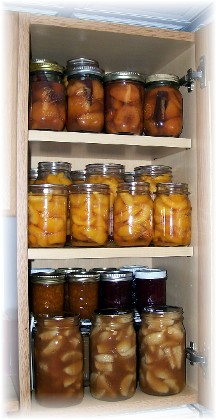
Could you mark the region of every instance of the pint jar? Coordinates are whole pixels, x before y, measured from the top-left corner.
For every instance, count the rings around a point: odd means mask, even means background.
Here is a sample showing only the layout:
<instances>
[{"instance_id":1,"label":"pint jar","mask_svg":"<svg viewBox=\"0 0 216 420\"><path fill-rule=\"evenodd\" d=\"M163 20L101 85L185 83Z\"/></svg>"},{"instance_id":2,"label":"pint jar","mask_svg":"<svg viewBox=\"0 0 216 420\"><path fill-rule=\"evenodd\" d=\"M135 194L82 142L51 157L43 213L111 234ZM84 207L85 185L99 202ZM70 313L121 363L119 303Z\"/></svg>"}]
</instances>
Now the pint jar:
<instances>
[{"instance_id":1,"label":"pint jar","mask_svg":"<svg viewBox=\"0 0 216 420\"><path fill-rule=\"evenodd\" d=\"M144 134L148 136L158 136L179 137L182 131L183 123L183 103L182 96L179 90L180 86L178 76L170 74L153 74L146 78L145 88L144 109Z\"/></svg>"},{"instance_id":2,"label":"pint jar","mask_svg":"<svg viewBox=\"0 0 216 420\"><path fill-rule=\"evenodd\" d=\"M189 198L188 185L185 183L158 183L157 186L156 197L154 201L154 235L153 242L155 246L186 246L190 245L191 239L191 212L192 210Z\"/></svg>"},{"instance_id":3,"label":"pint jar","mask_svg":"<svg viewBox=\"0 0 216 420\"><path fill-rule=\"evenodd\" d=\"M149 183L141 182L133 182L129 183L125 183L119 184L116 197L114 201L113 213L114 239L115 244L119 246L149 246L153 237L153 202L150 196L149 187Z\"/></svg>"},{"instance_id":4,"label":"pint jar","mask_svg":"<svg viewBox=\"0 0 216 420\"><path fill-rule=\"evenodd\" d=\"M134 273L135 277L136 289L136 307L139 313L141 314L143 308L147 306L161 306L166 305L166 288L167 272L165 269L155 268L143 268L145 269L138 270Z\"/></svg>"},{"instance_id":5,"label":"pint jar","mask_svg":"<svg viewBox=\"0 0 216 420\"><path fill-rule=\"evenodd\" d=\"M41 405L49 407L58 407L71 406L75 404L80 403L83 398L84 393L83 374L83 343L80 331L78 316L63 316L48 317L38 316L36 320L36 331L34 339L34 367L35 389L35 398Z\"/></svg>"},{"instance_id":6,"label":"pint jar","mask_svg":"<svg viewBox=\"0 0 216 420\"><path fill-rule=\"evenodd\" d=\"M170 166L160 165L145 165L147 166L143 166L135 167L134 170L135 173L134 180L138 182L148 182L150 190L151 197L154 201L156 190L156 184L162 182L171 182L172 180L172 169Z\"/></svg>"},{"instance_id":7,"label":"pint jar","mask_svg":"<svg viewBox=\"0 0 216 420\"><path fill-rule=\"evenodd\" d=\"M86 271L85 269L80 267L75 267L71 268L67 267L69 268L58 268L56 271L57 274L63 274L65 277L64 297L64 309L65 311L69 311L69 300L68 283L68 276L69 274L78 273L82 273Z\"/></svg>"},{"instance_id":8,"label":"pint jar","mask_svg":"<svg viewBox=\"0 0 216 420\"><path fill-rule=\"evenodd\" d=\"M131 296L132 308L135 309L136 309L137 294L136 289L135 272L144 269L148 267L141 265L124 265L119 268L120 272L122 272L123 271L132 273L132 277L131 292Z\"/></svg>"},{"instance_id":9,"label":"pint jar","mask_svg":"<svg viewBox=\"0 0 216 420\"><path fill-rule=\"evenodd\" d=\"M133 314L129 312L101 311L95 314L90 335L90 392L93 397L100 400L113 401L124 400L133 396L136 389L136 334L133 325Z\"/></svg>"},{"instance_id":10,"label":"pint jar","mask_svg":"<svg viewBox=\"0 0 216 420\"><path fill-rule=\"evenodd\" d=\"M99 286L100 274L95 273L87 271L83 273L74 273L68 274L68 284L69 306L71 312L79 314L81 319L91 319L94 311L98 309L98 302Z\"/></svg>"},{"instance_id":11,"label":"pint jar","mask_svg":"<svg viewBox=\"0 0 216 420\"><path fill-rule=\"evenodd\" d=\"M30 64L30 77L29 100L29 129L34 130L44 130L61 131L64 129L66 121L66 92L63 80L63 67L57 63L43 59L33 59Z\"/></svg>"},{"instance_id":12,"label":"pint jar","mask_svg":"<svg viewBox=\"0 0 216 420\"><path fill-rule=\"evenodd\" d=\"M105 132L110 134L128 134L141 135L143 132L143 111L144 89L144 83L145 79L144 76L138 73L130 71L120 71L118 72L113 72L105 74L104 78L105 94Z\"/></svg>"},{"instance_id":13,"label":"pint jar","mask_svg":"<svg viewBox=\"0 0 216 420\"><path fill-rule=\"evenodd\" d=\"M100 274L99 302L99 309L103 309L102 310L111 308L117 310L131 310L132 304L132 273L128 272L123 272L119 270L114 270L112 271L105 271Z\"/></svg>"},{"instance_id":14,"label":"pint jar","mask_svg":"<svg viewBox=\"0 0 216 420\"><path fill-rule=\"evenodd\" d=\"M30 275L30 309L36 318L39 314L46 314L53 315L62 313L64 310L64 298L65 294L64 292L65 280L65 276L54 272L50 274L41 272Z\"/></svg>"},{"instance_id":15,"label":"pint jar","mask_svg":"<svg viewBox=\"0 0 216 420\"><path fill-rule=\"evenodd\" d=\"M68 83L67 88L67 131L90 132L98 133L103 131L104 125L104 98L103 77L104 73L102 69L100 69L97 61L93 60L87 61L82 58L80 59L68 60L67 65L67 79Z\"/></svg>"},{"instance_id":16,"label":"pint jar","mask_svg":"<svg viewBox=\"0 0 216 420\"><path fill-rule=\"evenodd\" d=\"M142 321L139 332L139 384L141 391L147 394L161 396L165 396L177 394L182 391L185 385L185 362L186 358L185 345L185 330L183 324L183 312L182 308L173 306L158 306L156 307L146 307L142 314Z\"/></svg>"},{"instance_id":17,"label":"pint jar","mask_svg":"<svg viewBox=\"0 0 216 420\"><path fill-rule=\"evenodd\" d=\"M33 184L28 187L28 243L30 248L64 247L66 240L67 216L68 201L68 190L66 186L62 185L57 185L43 184L37 185Z\"/></svg>"},{"instance_id":18,"label":"pint jar","mask_svg":"<svg viewBox=\"0 0 216 420\"><path fill-rule=\"evenodd\" d=\"M110 205L110 198L109 187L104 184L79 184L70 186L69 196L70 206L70 216L71 238L71 245L73 246L98 247L107 245L109 236Z\"/></svg>"}]
</instances>

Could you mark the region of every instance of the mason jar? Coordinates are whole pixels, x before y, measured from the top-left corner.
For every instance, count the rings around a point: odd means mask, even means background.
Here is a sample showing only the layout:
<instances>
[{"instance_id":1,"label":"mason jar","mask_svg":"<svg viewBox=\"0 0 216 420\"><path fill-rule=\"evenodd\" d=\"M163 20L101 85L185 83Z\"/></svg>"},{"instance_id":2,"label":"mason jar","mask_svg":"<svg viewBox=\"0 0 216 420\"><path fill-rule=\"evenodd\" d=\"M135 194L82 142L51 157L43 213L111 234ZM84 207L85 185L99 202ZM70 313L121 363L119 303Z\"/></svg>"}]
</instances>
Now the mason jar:
<instances>
[{"instance_id":1,"label":"mason jar","mask_svg":"<svg viewBox=\"0 0 216 420\"><path fill-rule=\"evenodd\" d=\"M124 272L119 270L114 270L112 271L105 271L100 274L99 302L99 309L103 309L102 310L111 308L117 310L131 310L132 306L132 273L128 272Z\"/></svg>"},{"instance_id":2,"label":"mason jar","mask_svg":"<svg viewBox=\"0 0 216 420\"><path fill-rule=\"evenodd\" d=\"M81 402L84 394L83 373L83 342L80 331L79 316L62 316L48 317L38 316L36 319L36 330L34 338L34 368L35 390L35 397L39 404L49 407L58 407L71 406Z\"/></svg>"},{"instance_id":3,"label":"mason jar","mask_svg":"<svg viewBox=\"0 0 216 420\"><path fill-rule=\"evenodd\" d=\"M183 101L182 96L179 90L180 85L178 76L170 74L154 74L146 77L145 87L144 110L144 134L148 136L158 136L179 137L182 131L183 125Z\"/></svg>"},{"instance_id":4,"label":"mason jar","mask_svg":"<svg viewBox=\"0 0 216 420\"><path fill-rule=\"evenodd\" d=\"M155 246L186 246L190 245L191 239L191 215L192 209L189 197L188 184L184 183L158 183L157 186L156 197L154 201L154 235L153 242Z\"/></svg>"},{"instance_id":5,"label":"mason jar","mask_svg":"<svg viewBox=\"0 0 216 420\"><path fill-rule=\"evenodd\" d=\"M90 335L90 392L93 397L100 400L111 401L116 401L128 399L134 395L136 388L136 335L133 324L133 314L129 312L106 310L108 311L101 311L95 314Z\"/></svg>"},{"instance_id":6,"label":"mason jar","mask_svg":"<svg viewBox=\"0 0 216 420\"><path fill-rule=\"evenodd\" d=\"M29 130L42 130L63 131L66 121L66 92L63 80L63 74L64 68L56 62L43 59L32 59L30 65L30 76L29 99Z\"/></svg>"},{"instance_id":7,"label":"mason jar","mask_svg":"<svg viewBox=\"0 0 216 420\"><path fill-rule=\"evenodd\" d=\"M145 79L143 75L132 71L120 71L116 72L106 73L104 77L105 99L105 132L111 134L128 134L141 135L143 132L143 119L144 83Z\"/></svg>"},{"instance_id":8,"label":"mason jar","mask_svg":"<svg viewBox=\"0 0 216 420\"><path fill-rule=\"evenodd\" d=\"M129 183L125 183L119 184L116 197L114 201L113 211L114 241L117 246L149 246L153 238L153 202L150 196L149 187L149 183L141 182L133 182Z\"/></svg>"},{"instance_id":9,"label":"mason jar","mask_svg":"<svg viewBox=\"0 0 216 420\"><path fill-rule=\"evenodd\" d=\"M100 69L97 61L80 58L81 59L68 60L66 73L68 82L67 89L67 131L90 132L99 133L103 131L104 125L104 98L103 77L104 73L102 69Z\"/></svg>"},{"instance_id":10,"label":"mason jar","mask_svg":"<svg viewBox=\"0 0 216 420\"><path fill-rule=\"evenodd\" d=\"M68 274L68 284L69 306L71 312L79 314L81 319L91 319L94 311L98 309L99 282L100 278L100 274L95 273L87 271L83 273L74 273Z\"/></svg>"},{"instance_id":11,"label":"mason jar","mask_svg":"<svg viewBox=\"0 0 216 420\"><path fill-rule=\"evenodd\" d=\"M72 246L98 247L107 245L109 237L110 204L110 196L109 187L104 184L83 184L71 185L69 190L70 210L71 243Z\"/></svg>"},{"instance_id":12,"label":"mason jar","mask_svg":"<svg viewBox=\"0 0 216 420\"><path fill-rule=\"evenodd\" d=\"M147 266L139 265L124 265L119 268L120 272L128 272L132 273L132 277L131 292L131 297L132 307L135 311L136 309L137 294L136 289L135 272L141 270L147 268Z\"/></svg>"},{"instance_id":13,"label":"mason jar","mask_svg":"<svg viewBox=\"0 0 216 420\"><path fill-rule=\"evenodd\" d=\"M135 271L134 276L135 274L136 292L136 307L139 313L141 314L143 308L147 306L162 306L166 305L166 288L167 272L165 269L155 268L149 268L145 268L140 270Z\"/></svg>"},{"instance_id":14,"label":"mason jar","mask_svg":"<svg viewBox=\"0 0 216 420\"><path fill-rule=\"evenodd\" d=\"M159 396L165 396L177 394L182 391L185 385L185 363L186 359L185 342L185 329L183 323L183 308L174 306L157 306L153 307L145 307L142 313L142 322L139 331L139 384L141 391L147 394Z\"/></svg>"},{"instance_id":15,"label":"mason jar","mask_svg":"<svg viewBox=\"0 0 216 420\"><path fill-rule=\"evenodd\" d=\"M30 248L64 247L66 241L67 219L68 199L68 190L66 185L59 185L41 184L39 185L34 184L28 186L28 244Z\"/></svg>"},{"instance_id":16,"label":"mason jar","mask_svg":"<svg viewBox=\"0 0 216 420\"><path fill-rule=\"evenodd\" d=\"M71 171L71 178L72 184L74 184L85 183L86 179L86 171L84 170L73 170L75 171Z\"/></svg>"},{"instance_id":17,"label":"mason jar","mask_svg":"<svg viewBox=\"0 0 216 420\"><path fill-rule=\"evenodd\" d=\"M156 192L156 184L162 182L172 182L172 169L170 166L160 165L148 165L144 166L139 166L134 168L135 176L134 175L134 180L138 182L148 182L150 190L151 198L154 200Z\"/></svg>"},{"instance_id":18,"label":"mason jar","mask_svg":"<svg viewBox=\"0 0 216 420\"><path fill-rule=\"evenodd\" d=\"M34 184L34 183L38 176L38 168L30 168L28 172L28 182L29 186L30 184Z\"/></svg>"},{"instance_id":19,"label":"mason jar","mask_svg":"<svg viewBox=\"0 0 216 420\"><path fill-rule=\"evenodd\" d=\"M64 310L64 296L65 276L54 272L49 274L42 272L41 272L30 275L30 310L36 318L40 314L46 314L53 315L62 313Z\"/></svg>"},{"instance_id":20,"label":"mason jar","mask_svg":"<svg viewBox=\"0 0 216 420\"><path fill-rule=\"evenodd\" d=\"M78 273L82 273L86 271L86 268L76 267L69 268L71 267L68 267L64 268L60 268L56 269L56 273L59 274L63 274L65 277L64 297L64 309L65 311L69 311L69 300L68 283L68 276L69 274Z\"/></svg>"}]
</instances>

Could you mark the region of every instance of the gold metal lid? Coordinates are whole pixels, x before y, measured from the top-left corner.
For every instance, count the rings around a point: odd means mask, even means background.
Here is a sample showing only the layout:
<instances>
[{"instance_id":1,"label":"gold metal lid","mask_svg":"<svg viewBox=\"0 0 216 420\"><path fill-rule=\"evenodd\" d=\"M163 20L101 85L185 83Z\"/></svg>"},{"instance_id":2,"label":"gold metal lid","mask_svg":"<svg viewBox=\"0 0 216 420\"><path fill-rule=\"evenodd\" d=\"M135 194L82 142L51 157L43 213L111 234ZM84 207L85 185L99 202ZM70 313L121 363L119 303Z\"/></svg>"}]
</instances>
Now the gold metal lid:
<instances>
[{"instance_id":1,"label":"gold metal lid","mask_svg":"<svg viewBox=\"0 0 216 420\"><path fill-rule=\"evenodd\" d=\"M46 59L39 59L35 58L37 59L32 59L30 63L30 73L37 71L43 70L46 71L52 71L56 72L61 73L63 74L64 70L64 67L58 64L57 62L48 60Z\"/></svg>"}]
</instances>

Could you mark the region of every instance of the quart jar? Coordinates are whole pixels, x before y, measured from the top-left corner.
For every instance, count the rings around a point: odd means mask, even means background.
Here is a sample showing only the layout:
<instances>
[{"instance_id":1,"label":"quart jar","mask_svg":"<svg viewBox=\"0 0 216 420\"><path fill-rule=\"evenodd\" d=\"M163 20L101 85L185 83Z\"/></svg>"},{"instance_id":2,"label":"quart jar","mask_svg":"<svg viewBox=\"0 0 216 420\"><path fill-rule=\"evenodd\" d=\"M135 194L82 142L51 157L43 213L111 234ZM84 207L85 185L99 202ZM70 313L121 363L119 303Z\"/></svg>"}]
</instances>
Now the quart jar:
<instances>
[{"instance_id":1,"label":"quart jar","mask_svg":"<svg viewBox=\"0 0 216 420\"><path fill-rule=\"evenodd\" d=\"M115 401L124 400L133 396L136 389L136 335L133 324L133 314L129 312L113 311L101 311L95 314L90 335L90 392L93 397L100 400L111 401Z\"/></svg>"},{"instance_id":2,"label":"quart jar","mask_svg":"<svg viewBox=\"0 0 216 420\"><path fill-rule=\"evenodd\" d=\"M144 110L144 134L148 136L158 136L179 137L182 131L183 123L183 103L182 96L179 90L180 86L178 76L170 74L154 74L146 77L145 87Z\"/></svg>"},{"instance_id":3,"label":"quart jar","mask_svg":"<svg viewBox=\"0 0 216 420\"><path fill-rule=\"evenodd\" d=\"M145 79L144 76L138 73L130 71L120 71L118 72L113 72L105 74L104 78L105 98L105 132L110 134L130 134L141 135L143 132L143 112L144 90L144 83Z\"/></svg>"},{"instance_id":4,"label":"quart jar","mask_svg":"<svg viewBox=\"0 0 216 420\"><path fill-rule=\"evenodd\" d=\"M66 242L67 217L68 201L68 189L65 185L47 184L42 184L38 185L34 184L28 186L28 244L30 248L53 247L63 247Z\"/></svg>"},{"instance_id":5,"label":"quart jar","mask_svg":"<svg viewBox=\"0 0 216 420\"><path fill-rule=\"evenodd\" d=\"M104 98L103 77L104 73L102 69L99 68L98 62L94 60L86 61L82 58L68 61L67 64L67 78L68 82L67 89L67 131L90 132L98 133L103 131L104 125Z\"/></svg>"},{"instance_id":6,"label":"quart jar","mask_svg":"<svg viewBox=\"0 0 216 420\"><path fill-rule=\"evenodd\" d=\"M30 275L30 309L36 318L39 314L46 314L53 315L62 313L64 310L64 296L65 276L60 274L55 273L48 274L41 272Z\"/></svg>"},{"instance_id":7,"label":"quart jar","mask_svg":"<svg viewBox=\"0 0 216 420\"><path fill-rule=\"evenodd\" d=\"M105 271L100 274L99 300L99 309L105 310L111 308L117 310L131 310L132 306L132 281L133 277L131 272L125 272L118 270L114 270L112 271Z\"/></svg>"},{"instance_id":8,"label":"quart jar","mask_svg":"<svg viewBox=\"0 0 216 420\"><path fill-rule=\"evenodd\" d=\"M153 238L153 202L150 196L149 187L149 183L141 182L133 182L129 183L125 183L119 184L116 197L114 201L113 211L114 241L117 246L149 246Z\"/></svg>"},{"instance_id":9,"label":"quart jar","mask_svg":"<svg viewBox=\"0 0 216 420\"><path fill-rule=\"evenodd\" d=\"M62 66L55 62L44 59L33 59L30 64L30 76L29 99L29 129L60 131L64 129L66 121L66 92L63 80L63 73L64 69Z\"/></svg>"},{"instance_id":10,"label":"quart jar","mask_svg":"<svg viewBox=\"0 0 216 420\"><path fill-rule=\"evenodd\" d=\"M84 394L83 373L83 341L81 336L78 316L68 316L42 317L38 316L36 320L36 331L34 339L34 362L35 384L35 397L39 404L49 407L58 407L71 406L81 402Z\"/></svg>"},{"instance_id":11,"label":"quart jar","mask_svg":"<svg viewBox=\"0 0 216 420\"><path fill-rule=\"evenodd\" d=\"M183 309L179 307L171 306L153 307L146 307L142 314L142 321L139 332L139 385L142 392L152 395L163 396L173 395L182 391L185 385L185 329L183 325Z\"/></svg>"},{"instance_id":12,"label":"quart jar","mask_svg":"<svg viewBox=\"0 0 216 420\"><path fill-rule=\"evenodd\" d=\"M98 247L107 245L109 237L110 204L110 196L109 187L104 184L83 184L71 185L69 193L70 209L71 244L73 246Z\"/></svg>"},{"instance_id":13,"label":"quart jar","mask_svg":"<svg viewBox=\"0 0 216 420\"><path fill-rule=\"evenodd\" d=\"M101 275L87 271L83 273L68 274L68 284L69 306L71 312L79 314L81 319L89 319L91 320L93 312L98 309L98 304L99 284L100 276Z\"/></svg>"},{"instance_id":14,"label":"quart jar","mask_svg":"<svg viewBox=\"0 0 216 420\"><path fill-rule=\"evenodd\" d=\"M166 305L166 288L167 272L165 269L153 268L143 268L145 269L138 270L134 272L135 277L136 289L136 307L139 313L141 314L143 308L147 306L162 306Z\"/></svg>"},{"instance_id":15,"label":"quart jar","mask_svg":"<svg viewBox=\"0 0 216 420\"><path fill-rule=\"evenodd\" d=\"M135 167L134 170L135 174L134 179L137 182L148 182L150 185L150 191L151 197L154 201L156 190L156 184L162 182L172 182L172 169L170 166L160 165L145 165L147 166L143 166Z\"/></svg>"},{"instance_id":16,"label":"quart jar","mask_svg":"<svg viewBox=\"0 0 216 420\"><path fill-rule=\"evenodd\" d=\"M158 183L157 186L156 197L154 201L154 235L153 242L155 246L186 246L190 245L191 239L191 210L192 212L191 204L189 199L188 184L184 183Z\"/></svg>"}]
</instances>

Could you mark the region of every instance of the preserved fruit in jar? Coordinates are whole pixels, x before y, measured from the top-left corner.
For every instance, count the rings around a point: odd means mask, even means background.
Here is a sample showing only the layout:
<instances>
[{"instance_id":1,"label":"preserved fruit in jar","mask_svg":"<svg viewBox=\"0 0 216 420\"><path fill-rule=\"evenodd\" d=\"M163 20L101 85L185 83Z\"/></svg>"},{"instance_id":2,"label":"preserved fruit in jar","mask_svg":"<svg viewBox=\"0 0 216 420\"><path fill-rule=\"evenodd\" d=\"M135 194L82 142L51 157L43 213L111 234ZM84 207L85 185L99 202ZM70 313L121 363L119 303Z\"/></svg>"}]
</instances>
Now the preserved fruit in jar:
<instances>
[{"instance_id":1,"label":"preserved fruit in jar","mask_svg":"<svg viewBox=\"0 0 216 420\"><path fill-rule=\"evenodd\" d=\"M83 374L83 343L79 327L79 316L72 316L68 317L64 315L52 317L37 317L36 331L34 339L34 362L35 384L35 398L41 405L49 407L59 407L70 406L79 403L83 398L84 393Z\"/></svg>"},{"instance_id":2,"label":"preserved fruit in jar","mask_svg":"<svg viewBox=\"0 0 216 420\"><path fill-rule=\"evenodd\" d=\"M189 198L188 185L185 183L158 183L157 186L156 197L154 201L154 235L153 242L155 246L186 246L190 245L191 239L191 212L192 210Z\"/></svg>"},{"instance_id":3,"label":"preserved fruit in jar","mask_svg":"<svg viewBox=\"0 0 216 420\"><path fill-rule=\"evenodd\" d=\"M28 186L28 239L29 247L61 247L65 245L66 240L68 193L67 187L63 185L57 185L43 184L37 185L33 184Z\"/></svg>"},{"instance_id":4,"label":"preserved fruit in jar","mask_svg":"<svg viewBox=\"0 0 216 420\"><path fill-rule=\"evenodd\" d=\"M107 245L109 232L110 208L110 198L109 187L104 184L87 184L77 184L70 187L69 197L70 203L70 215L71 237L71 244L74 246L88 246L95 247Z\"/></svg>"},{"instance_id":5,"label":"preserved fruit in jar","mask_svg":"<svg viewBox=\"0 0 216 420\"><path fill-rule=\"evenodd\" d=\"M66 92L63 80L63 67L55 62L48 61L45 59L33 59L30 64L30 80L29 103L29 129L36 130L34 129L43 130L61 131L64 129L66 121Z\"/></svg>"},{"instance_id":6,"label":"preserved fruit in jar","mask_svg":"<svg viewBox=\"0 0 216 420\"><path fill-rule=\"evenodd\" d=\"M95 273L89 272L84 272L86 273L68 274L68 284L69 306L71 312L79 314L81 319L91 319L94 311L98 309L98 299L99 285L100 275Z\"/></svg>"},{"instance_id":7,"label":"preserved fruit in jar","mask_svg":"<svg viewBox=\"0 0 216 420\"><path fill-rule=\"evenodd\" d=\"M74 170L76 171L71 171L71 178L72 184L74 184L85 183L86 177L86 171L84 170Z\"/></svg>"},{"instance_id":8,"label":"preserved fruit in jar","mask_svg":"<svg viewBox=\"0 0 216 420\"><path fill-rule=\"evenodd\" d=\"M182 391L185 385L185 330L183 324L183 312L182 308L173 306L156 306L154 307L146 307L142 314L142 321L139 332L139 385L142 392L152 395L164 396L177 394Z\"/></svg>"},{"instance_id":9,"label":"preserved fruit in jar","mask_svg":"<svg viewBox=\"0 0 216 420\"><path fill-rule=\"evenodd\" d=\"M134 273L135 277L136 289L136 307L139 313L141 314L143 308L147 306L162 306L166 305L166 288L167 272L165 269L153 268L143 268L145 269L138 270Z\"/></svg>"},{"instance_id":10,"label":"preserved fruit in jar","mask_svg":"<svg viewBox=\"0 0 216 420\"><path fill-rule=\"evenodd\" d=\"M149 189L149 184L144 182L132 182L130 183L123 183L119 185L113 208L114 242L119 246L149 246L153 238L153 202L150 196Z\"/></svg>"},{"instance_id":11,"label":"preserved fruit in jar","mask_svg":"<svg viewBox=\"0 0 216 420\"><path fill-rule=\"evenodd\" d=\"M66 276L52 272L51 274L40 272L31 275L30 280L30 308L34 316L38 316L40 314L46 314L53 315L62 313L64 310L64 295L65 277Z\"/></svg>"},{"instance_id":12,"label":"preserved fruit in jar","mask_svg":"<svg viewBox=\"0 0 216 420\"><path fill-rule=\"evenodd\" d=\"M132 307L135 311L136 309L137 294L136 289L135 272L143 269L147 268L147 266L139 265L124 265L119 268L120 272L122 272L123 271L132 273L132 278L131 293Z\"/></svg>"},{"instance_id":13,"label":"preserved fruit in jar","mask_svg":"<svg viewBox=\"0 0 216 420\"><path fill-rule=\"evenodd\" d=\"M38 168L30 168L30 170L28 172L28 182L29 186L30 184L34 184L34 183L36 180L38 176Z\"/></svg>"},{"instance_id":14,"label":"preserved fruit in jar","mask_svg":"<svg viewBox=\"0 0 216 420\"><path fill-rule=\"evenodd\" d=\"M172 168L168 166L162 165L145 165L147 166L143 166L135 167L134 170L135 173L134 180L138 182L148 182L150 190L151 197L154 201L156 190L156 185L157 183L166 182L171 182L172 180Z\"/></svg>"},{"instance_id":15,"label":"preserved fruit in jar","mask_svg":"<svg viewBox=\"0 0 216 420\"><path fill-rule=\"evenodd\" d=\"M93 397L100 400L113 401L123 400L133 396L136 389L136 334L133 325L133 315L129 312L118 312L111 311L101 311L96 314L90 334L90 392Z\"/></svg>"},{"instance_id":16,"label":"preserved fruit in jar","mask_svg":"<svg viewBox=\"0 0 216 420\"><path fill-rule=\"evenodd\" d=\"M102 310L111 308L117 310L131 310L132 300L132 273L128 272L123 272L119 270L114 270L110 271L109 270L101 272L100 278L99 299L99 309L103 309Z\"/></svg>"},{"instance_id":17,"label":"preserved fruit in jar","mask_svg":"<svg viewBox=\"0 0 216 420\"><path fill-rule=\"evenodd\" d=\"M145 87L144 110L144 134L151 136L160 136L179 137L182 131L183 119L183 105L182 96L179 90L180 85L178 76L169 74L155 74L147 77Z\"/></svg>"},{"instance_id":18,"label":"preserved fruit in jar","mask_svg":"<svg viewBox=\"0 0 216 420\"><path fill-rule=\"evenodd\" d=\"M57 274L64 274L65 278L64 299L64 309L65 311L69 311L69 300L68 283L68 276L69 274L78 273L82 273L86 271L86 268L76 267L71 268L67 267L68 268L58 268L56 271Z\"/></svg>"},{"instance_id":19,"label":"preserved fruit in jar","mask_svg":"<svg viewBox=\"0 0 216 420\"><path fill-rule=\"evenodd\" d=\"M96 132L94 133L102 132L104 127L104 98L103 77L104 73L96 60L91 60L80 58L82 59L68 60L67 65L67 79L68 83L67 88L67 102L68 106L67 117L67 131L73 131Z\"/></svg>"},{"instance_id":20,"label":"preserved fruit in jar","mask_svg":"<svg viewBox=\"0 0 216 420\"><path fill-rule=\"evenodd\" d=\"M141 135L143 132L143 111L144 89L144 83L145 79L144 76L138 73L130 71L122 71L118 72L108 73L104 75L105 93L105 132L110 134L130 134Z\"/></svg>"}]
</instances>

